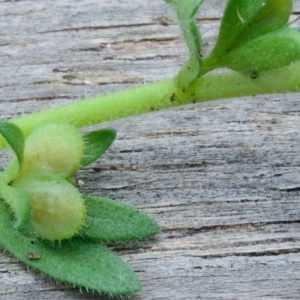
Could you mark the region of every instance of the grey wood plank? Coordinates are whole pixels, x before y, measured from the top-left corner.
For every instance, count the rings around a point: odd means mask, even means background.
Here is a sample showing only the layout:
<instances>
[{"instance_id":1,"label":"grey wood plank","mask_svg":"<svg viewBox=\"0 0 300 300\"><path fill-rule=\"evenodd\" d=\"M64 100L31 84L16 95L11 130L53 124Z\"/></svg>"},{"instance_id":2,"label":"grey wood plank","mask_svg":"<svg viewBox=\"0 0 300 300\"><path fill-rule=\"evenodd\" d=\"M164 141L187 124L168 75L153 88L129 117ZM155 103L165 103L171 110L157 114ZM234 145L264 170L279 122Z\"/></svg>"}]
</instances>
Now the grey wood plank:
<instances>
[{"instance_id":1,"label":"grey wood plank","mask_svg":"<svg viewBox=\"0 0 300 300\"><path fill-rule=\"evenodd\" d=\"M81 192L110 197L135 205L155 218L163 229L157 236L149 240L111 246L140 276L144 289L131 299L299 299L300 243L299 233L300 215L299 202L300 180L299 132L300 114L299 94L279 94L231 99L182 107L111 122L96 127L115 127L118 131L118 138L107 154L91 166L80 171L76 177L85 181ZM96 95L158 80L174 75L184 62L186 51L172 12L162 1L104 1L34 1L0 1L0 113L3 120ZM107 299L107 297L66 286L27 268L4 251L0 255L0 299ZM196 19L203 30L204 54L208 52L215 40L225 1L206 1ZM9 154L3 151L0 155L2 169ZM294 2L295 18L300 7L300 0Z\"/></svg>"}]
</instances>

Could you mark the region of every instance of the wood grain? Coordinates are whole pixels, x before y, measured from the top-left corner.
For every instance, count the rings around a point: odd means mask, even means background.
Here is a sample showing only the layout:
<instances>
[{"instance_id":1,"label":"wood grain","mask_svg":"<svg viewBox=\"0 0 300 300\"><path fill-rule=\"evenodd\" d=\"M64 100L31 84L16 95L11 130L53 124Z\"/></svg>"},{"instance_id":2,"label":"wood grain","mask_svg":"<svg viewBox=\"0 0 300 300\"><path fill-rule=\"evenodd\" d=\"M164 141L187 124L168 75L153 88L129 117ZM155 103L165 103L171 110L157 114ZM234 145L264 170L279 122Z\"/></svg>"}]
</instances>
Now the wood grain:
<instances>
[{"instance_id":1,"label":"wood grain","mask_svg":"<svg viewBox=\"0 0 300 300\"><path fill-rule=\"evenodd\" d=\"M97 127L115 127L119 135L113 146L103 158L76 175L86 183L81 189L85 193L110 197L135 205L155 218L161 227L161 233L149 240L110 246L138 273L144 288L130 299L298 299L300 291L300 211L299 204L300 182L300 142L299 133L300 113L299 94L281 94L231 99L183 107L112 122ZM172 11L161 0L145 1L100 0L29 1L0 1L0 113L3 120L81 99L173 76L184 62L186 51ZM65 286L27 268L4 251L0 255L0 299L106 299L106 297ZM225 0L205 1L197 19L203 33L204 54L208 52L215 40ZM300 9L300 0L294 2L295 19ZM5 165L6 152L1 153L1 167Z\"/></svg>"}]
</instances>

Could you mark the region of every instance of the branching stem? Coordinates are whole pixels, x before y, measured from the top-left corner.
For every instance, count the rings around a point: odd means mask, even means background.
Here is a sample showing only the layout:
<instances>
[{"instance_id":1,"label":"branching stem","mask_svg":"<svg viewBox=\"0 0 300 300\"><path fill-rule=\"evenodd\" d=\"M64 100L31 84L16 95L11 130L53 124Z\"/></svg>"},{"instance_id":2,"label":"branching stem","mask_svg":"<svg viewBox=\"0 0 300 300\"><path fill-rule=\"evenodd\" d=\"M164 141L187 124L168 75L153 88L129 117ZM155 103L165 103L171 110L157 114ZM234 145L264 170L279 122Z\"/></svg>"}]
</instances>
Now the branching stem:
<instances>
[{"instance_id":1,"label":"branching stem","mask_svg":"<svg viewBox=\"0 0 300 300\"><path fill-rule=\"evenodd\" d=\"M105 95L79 101L65 105L11 120L14 123L21 128L26 136L37 126L48 121L65 121L78 127L82 127L131 116L172 107L194 103L221 99L235 97L273 93L295 92L299 90L300 82L300 63L296 63L290 66L261 73L256 75L255 79L233 72L227 72L216 74L207 74L201 77L192 83L187 87L182 87L178 82L177 77L146 85ZM0 140L0 147L5 147L5 143L3 139Z\"/></svg>"}]
</instances>

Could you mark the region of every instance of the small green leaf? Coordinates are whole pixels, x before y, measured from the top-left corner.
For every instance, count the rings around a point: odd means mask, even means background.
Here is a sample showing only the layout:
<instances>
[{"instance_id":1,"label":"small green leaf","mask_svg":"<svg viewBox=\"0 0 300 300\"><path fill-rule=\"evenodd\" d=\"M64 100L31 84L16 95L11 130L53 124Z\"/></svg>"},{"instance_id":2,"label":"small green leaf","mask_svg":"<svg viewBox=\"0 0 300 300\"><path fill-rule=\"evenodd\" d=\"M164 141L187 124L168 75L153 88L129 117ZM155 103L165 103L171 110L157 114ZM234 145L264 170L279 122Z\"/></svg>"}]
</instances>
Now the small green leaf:
<instances>
[{"instance_id":1,"label":"small green leaf","mask_svg":"<svg viewBox=\"0 0 300 300\"><path fill-rule=\"evenodd\" d=\"M20 166L22 165L23 159L23 154L24 150L25 140L23 133L18 126L12 123L6 122L0 122L0 133L11 147L15 153L17 157Z\"/></svg>"},{"instance_id":2,"label":"small green leaf","mask_svg":"<svg viewBox=\"0 0 300 300\"><path fill-rule=\"evenodd\" d=\"M84 136L85 148L84 153L84 157L82 162L82 166L86 166L97 160L100 157L107 151L112 144L116 137L116 130L112 129L101 129L103 130L93 131L85 135Z\"/></svg>"},{"instance_id":3,"label":"small green leaf","mask_svg":"<svg viewBox=\"0 0 300 300\"><path fill-rule=\"evenodd\" d=\"M232 65L235 65L234 70L238 70L243 73L247 73L251 68L253 71L264 70L264 63L258 64L258 60L262 61L268 59L275 61L277 57L272 60L273 51L269 51L269 56L262 59L255 59L256 70L253 70L253 66L244 68L246 64L244 60L245 58L246 48L250 49L247 54L251 52L251 56L247 58L247 62L251 61L255 56L260 56L262 51L266 52L271 48L270 46L265 49L262 48L262 39L269 37L267 34L277 31L286 27L292 10L292 0L253 0L251 1L229 0L226 7L220 29L219 35L215 46L210 55L203 62L205 70L210 70L221 67L225 67L232 68ZM281 42L279 46L283 46L282 53L291 46L289 42L286 44ZM286 65L293 61L294 57L289 60L286 58ZM241 66L236 66L238 61L241 61ZM257 46L258 39L261 45ZM234 59L236 63L231 63ZM277 67L276 63L273 68ZM283 66L281 62L279 66ZM240 58L238 56L242 54Z\"/></svg>"},{"instance_id":4,"label":"small green leaf","mask_svg":"<svg viewBox=\"0 0 300 300\"><path fill-rule=\"evenodd\" d=\"M10 206L14 214L16 219L15 224L15 228L21 232L25 235L29 237L37 237L31 221L31 208L30 201L25 191L23 191L17 188L6 185L3 185L0 192L1 196Z\"/></svg>"},{"instance_id":5,"label":"small green leaf","mask_svg":"<svg viewBox=\"0 0 300 300\"><path fill-rule=\"evenodd\" d=\"M108 294L121 295L126 295L131 294L140 290L140 284L139 280L133 271L117 256L106 247L102 245L95 244L76 239L62 241L60 245L54 246L49 242L32 241L14 230L12 226L12 217L9 212L3 201L0 201L0 233L0 245L10 252L21 261L30 266L50 276L63 282L73 284L79 287L84 287L88 289Z\"/></svg>"},{"instance_id":6,"label":"small green leaf","mask_svg":"<svg viewBox=\"0 0 300 300\"><path fill-rule=\"evenodd\" d=\"M278 29L287 24L292 10L292 0L247 0L243 1L239 0L230 0L227 4L222 21L218 38L214 51L226 53L232 50L245 42L271 31Z\"/></svg>"},{"instance_id":7,"label":"small green leaf","mask_svg":"<svg viewBox=\"0 0 300 300\"><path fill-rule=\"evenodd\" d=\"M94 240L106 242L129 241L142 239L154 235L159 231L159 227L154 220L144 213L139 211L134 207L120 202L105 198L88 196L84 196L87 213L86 223L79 235Z\"/></svg>"},{"instance_id":8,"label":"small green leaf","mask_svg":"<svg viewBox=\"0 0 300 300\"><path fill-rule=\"evenodd\" d=\"M231 69L240 72L249 74L282 67L287 66L300 59L300 34L295 30L285 27L283 28L264 35L250 41L246 43L227 56L226 61L226 66Z\"/></svg>"},{"instance_id":9,"label":"small green leaf","mask_svg":"<svg viewBox=\"0 0 300 300\"><path fill-rule=\"evenodd\" d=\"M165 0L165 2L171 5L176 12L185 41L189 49L190 55L189 61L185 65L181 70L178 76L179 83L184 86L186 86L197 78L200 73L202 60L200 55L201 49L201 43L200 34L197 26L193 18L197 11L203 0Z\"/></svg>"}]
</instances>

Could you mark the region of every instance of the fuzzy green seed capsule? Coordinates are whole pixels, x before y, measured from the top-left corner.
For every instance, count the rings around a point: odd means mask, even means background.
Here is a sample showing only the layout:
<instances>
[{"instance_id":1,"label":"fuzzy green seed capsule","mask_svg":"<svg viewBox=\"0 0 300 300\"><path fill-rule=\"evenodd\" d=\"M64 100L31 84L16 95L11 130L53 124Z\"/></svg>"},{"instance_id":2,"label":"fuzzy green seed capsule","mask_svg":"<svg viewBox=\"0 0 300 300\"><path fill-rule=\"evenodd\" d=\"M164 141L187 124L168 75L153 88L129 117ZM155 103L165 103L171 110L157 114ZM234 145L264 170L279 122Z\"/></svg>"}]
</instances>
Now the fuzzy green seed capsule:
<instances>
[{"instance_id":1,"label":"fuzzy green seed capsule","mask_svg":"<svg viewBox=\"0 0 300 300\"><path fill-rule=\"evenodd\" d=\"M84 146L83 138L74 127L66 123L47 123L37 128L27 139L25 147L23 165L19 177L29 173L30 172L39 173L52 173L67 178L71 177L78 169L83 158Z\"/></svg>"},{"instance_id":2,"label":"fuzzy green seed capsule","mask_svg":"<svg viewBox=\"0 0 300 300\"><path fill-rule=\"evenodd\" d=\"M14 186L23 190L27 193L30 200L32 224L37 235L42 238L50 240L60 240L72 237L80 230L84 223L86 214L84 203L81 195L73 185L66 180L59 177L55 178L50 178L50 180L39 180L27 178L23 181L16 182Z\"/></svg>"},{"instance_id":3,"label":"fuzzy green seed capsule","mask_svg":"<svg viewBox=\"0 0 300 300\"><path fill-rule=\"evenodd\" d=\"M25 193L24 199L27 199L27 205L14 205L16 216L22 216L22 220L17 221L22 225L21 228L31 235L35 235L47 240L60 240L70 238L76 234L84 224L86 213L83 198L77 189L70 183L70 179L79 168L83 158L84 148L83 138L78 132L75 127L65 123L47 123L37 128L25 141L25 146L23 163L20 172L10 183L11 187L15 187L19 191L21 196Z\"/></svg>"}]
</instances>

